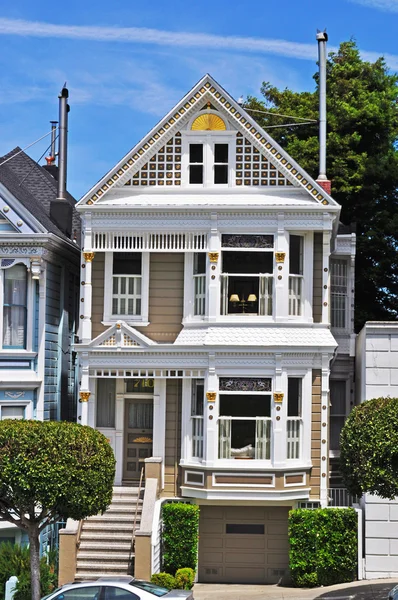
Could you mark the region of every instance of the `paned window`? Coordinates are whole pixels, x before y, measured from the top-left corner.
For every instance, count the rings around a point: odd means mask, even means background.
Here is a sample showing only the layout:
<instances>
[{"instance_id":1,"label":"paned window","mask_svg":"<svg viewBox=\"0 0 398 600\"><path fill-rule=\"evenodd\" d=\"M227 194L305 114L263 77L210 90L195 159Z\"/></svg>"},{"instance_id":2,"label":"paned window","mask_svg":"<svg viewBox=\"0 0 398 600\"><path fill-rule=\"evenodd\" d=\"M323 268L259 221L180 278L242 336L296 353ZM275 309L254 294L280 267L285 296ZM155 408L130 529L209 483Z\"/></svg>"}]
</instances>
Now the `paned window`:
<instances>
[{"instance_id":1,"label":"paned window","mask_svg":"<svg viewBox=\"0 0 398 600\"><path fill-rule=\"evenodd\" d=\"M204 380L200 379L192 381L192 396L191 411L192 433L192 458L203 458L203 448L204 444L203 427L204 399Z\"/></svg>"},{"instance_id":2,"label":"paned window","mask_svg":"<svg viewBox=\"0 0 398 600\"><path fill-rule=\"evenodd\" d=\"M10 419L21 420L25 418L25 405L11 405L9 406L1 406L0 411L1 416L1 420Z\"/></svg>"},{"instance_id":3,"label":"paned window","mask_svg":"<svg viewBox=\"0 0 398 600\"><path fill-rule=\"evenodd\" d=\"M194 260L193 276L194 284L194 316L201 316L205 315L206 309L206 253L194 253Z\"/></svg>"},{"instance_id":4,"label":"paned window","mask_svg":"<svg viewBox=\"0 0 398 600\"><path fill-rule=\"evenodd\" d=\"M222 249L221 302L221 315L237 314L258 315L272 315L273 307L273 291L274 243L272 235L233 235L227 234L222 236Z\"/></svg>"},{"instance_id":5,"label":"paned window","mask_svg":"<svg viewBox=\"0 0 398 600\"><path fill-rule=\"evenodd\" d=\"M142 284L142 257L141 253L114 253L113 260L112 289L112 315L127 315L136 316L141 314Z\"/></svg>"},{"instance_id":6,"label":"paned window","mask_svg":"<svg viewBox=\"0 0 398 600\"><path fill-rule=\"evenodd\" d=\"M333 451L339 451L340 447L340 434L346 418L346 381L342 380L330 380L330 444L329 448Z\"/></svg>"},{"instance_id":7,"label":"paned window","mask_svg":"<svg viewBox=\"0 0 398 600\"><path fill-rule=\"evenodd\" d=\"M97 381L97 407L96 426L102 428L115 428L115 408L116 386L116 379L103 379L99 378Z\"/></svg>"},{"instance_id":8,"label":"paned window","mask_svg":"<svg viewBox=\"0 0 398 600\"><path fill-rule=\"evenodd\" d=\"M24 265L18 264L10 268L4 270L4 294L3 317L3 348L26 348L27 303L27 271Z\"/></svg>"},{"instance_id":9,"label":"paned window","mask_svg":"<svg viewBox=\"0 0 398 600\"><path fill-rule=\"evenodd\" d=\"M348 266L346 261L341 259L334 259L330 261L331 277L331 326L337 328L347 328L347 323L348 277Z\"/></svg>"},{"instance_id":10,"label":"paned window","mask_svg":"<svg viewBox=\"0 0 398 600\"><path fill-rule=\"evenodd\" d=\"M214 184L228 184L228 144L224 144L216 143L214 146Z\"/></svg>"},{"instance_id":11,"label":"paned window","mask_svg":"<svg viewBox=\"0 0 398 600\"><path fill-rule=\"evenodd\" d=\"M301 447L302 411L302 378L289 377L288 380L287 415L287 459L300 459Z\"/></svg>"},{"instance_id":12,"label":"paned window","mask_svg":"<svg viewBox=\"0 0 398 600\"><path fill-rule=\"evenodd\" d=\"M298 316L302 315L303 309L303 237L296 235L290 235L289 262L289 315L294 316Z\"/></svg>"},{"instance_id":13,"label":"paned window","mask_svg":"<svg viewBox=\"0 0 398 600\"><path fill-rule=\"evenodd\" d=\"M203 184L204 157L204 151L203 144L193 143L189 145L189 184Z\"/></svg>"}]
</instances>

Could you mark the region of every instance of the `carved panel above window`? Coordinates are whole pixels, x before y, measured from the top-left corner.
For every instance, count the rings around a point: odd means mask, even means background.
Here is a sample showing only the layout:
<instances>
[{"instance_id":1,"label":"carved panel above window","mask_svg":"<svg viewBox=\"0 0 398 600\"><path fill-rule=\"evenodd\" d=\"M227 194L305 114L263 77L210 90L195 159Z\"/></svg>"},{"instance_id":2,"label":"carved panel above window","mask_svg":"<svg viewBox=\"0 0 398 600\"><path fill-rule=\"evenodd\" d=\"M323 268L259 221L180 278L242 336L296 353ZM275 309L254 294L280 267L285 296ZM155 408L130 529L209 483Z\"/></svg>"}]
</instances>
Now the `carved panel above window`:
<instances>
[{"instance_id":1,"label":"carved panel above window","mask_svg":"<svg viewBox=\"0 0 398 600\"><path fill-rule=\"evenodd\" d=\"M260 392L271 392L271 378L234 378L220 378L219 383L219 388L220 392L225 391L237 391Z\"/></svg>"},{"instance_id":2,"label":"carved panel above window","mask_svg":"<svg viewBox=\"0 0 398 600\"><path fill-rule=\"evenodd\" d=\"M272 235L245 235L223 234L222 237L222 248L263 248L272 249L274 246L274 239Z\"/></svg>"}]
</instances>

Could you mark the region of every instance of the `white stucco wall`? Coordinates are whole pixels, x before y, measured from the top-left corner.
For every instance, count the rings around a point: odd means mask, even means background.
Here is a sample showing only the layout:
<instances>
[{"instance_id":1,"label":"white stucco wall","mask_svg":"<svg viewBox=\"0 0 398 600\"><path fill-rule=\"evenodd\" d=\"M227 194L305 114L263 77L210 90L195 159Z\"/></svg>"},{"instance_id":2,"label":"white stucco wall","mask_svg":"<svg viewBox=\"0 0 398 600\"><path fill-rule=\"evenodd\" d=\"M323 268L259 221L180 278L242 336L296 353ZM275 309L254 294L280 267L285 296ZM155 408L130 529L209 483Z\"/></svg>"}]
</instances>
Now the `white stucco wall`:
<instances>
[{"instance_id":1,"label":"white stucco wall","mask_svg":"<svg viewBox=\"0 0 398 600\"><path fill-rule=\"evenodd\" d=\"M358 403L374 398L385 396L398 397L398 322L368 322L357 336L356 369L356 387ZM398 577L398 498L390 501L366 494L362 500L362 505L364 509L365 529L365 579L377 578Z\"/></svg>"}]
</instances>

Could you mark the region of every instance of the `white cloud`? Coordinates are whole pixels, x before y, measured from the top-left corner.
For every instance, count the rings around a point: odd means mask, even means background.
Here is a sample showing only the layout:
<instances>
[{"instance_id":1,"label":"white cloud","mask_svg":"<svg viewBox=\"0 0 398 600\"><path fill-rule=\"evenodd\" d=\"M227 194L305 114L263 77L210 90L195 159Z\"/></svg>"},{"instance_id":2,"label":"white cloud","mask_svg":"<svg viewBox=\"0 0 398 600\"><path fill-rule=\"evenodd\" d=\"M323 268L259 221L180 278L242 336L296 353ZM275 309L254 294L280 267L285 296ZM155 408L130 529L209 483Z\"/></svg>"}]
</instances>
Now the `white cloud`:
<instances>
[{"instance_id":1,"label":"white cloud","mask_svg":"<svg viewBox=\"0 0 398 600\"><path fill-rule=\"evenodd\" d=\"M398 13L398 0L349 0L353 3L384 11L385 12L391 12Z\"/></svg>"}]
</instances>

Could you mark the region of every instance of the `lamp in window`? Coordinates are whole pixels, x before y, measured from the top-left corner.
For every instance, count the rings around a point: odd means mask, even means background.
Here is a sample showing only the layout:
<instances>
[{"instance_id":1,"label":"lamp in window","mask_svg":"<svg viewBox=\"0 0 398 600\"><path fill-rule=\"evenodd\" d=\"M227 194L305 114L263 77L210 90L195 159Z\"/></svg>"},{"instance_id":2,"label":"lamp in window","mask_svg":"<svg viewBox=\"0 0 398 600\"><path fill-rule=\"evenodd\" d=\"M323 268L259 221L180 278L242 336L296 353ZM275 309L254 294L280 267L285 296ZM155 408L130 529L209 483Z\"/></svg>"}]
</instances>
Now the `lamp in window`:
<instances>
[{"instance_id":1,"label":"lamp in window","mask_svg":"<svg viewBox=\"0 0 398 600\"><path fill-rule=\"evenodd\" d=\"M242 294L242 299L240 299L238 294L234 293L232 293L229 300L233 305L235 307L239 307L242 309L242 313L245 313L245 310L247 307L252 308L257 300L257 296L253 293L249 294L246 302L243 295Z\"/></svg>"}]
</instances>

